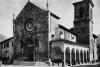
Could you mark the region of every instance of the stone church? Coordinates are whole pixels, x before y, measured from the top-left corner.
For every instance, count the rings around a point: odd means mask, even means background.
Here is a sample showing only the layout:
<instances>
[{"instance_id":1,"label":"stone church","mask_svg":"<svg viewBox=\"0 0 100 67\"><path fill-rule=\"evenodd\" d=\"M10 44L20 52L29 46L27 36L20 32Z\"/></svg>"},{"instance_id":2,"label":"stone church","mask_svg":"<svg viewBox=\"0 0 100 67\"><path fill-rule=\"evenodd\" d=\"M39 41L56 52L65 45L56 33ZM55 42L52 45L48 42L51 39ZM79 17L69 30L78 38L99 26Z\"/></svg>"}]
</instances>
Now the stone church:
<instances>
[{"instance_id":1,"label":"stone church","mask_svg":"<svg viewBox=\"0 0 100 67\"><path fill-rule=\"evenodd\" d=\"M60 17L59 17L47 9L45 9L38 5L34 3L29 1L24 7L17 17L15 18L17 19L13 19L13 27L14 49L14 57L16 60L25 61L48 61L48 59L55 60L56 60L60 59L64 65L69 64L67 65L78 64L86 63L97 60L97 47L96 40L97 36L94 34L93 33L93 21L92 14L94 5L92 1L93 0L84 0L79 2L73 3L74 7L74 23L73 21L74 26L72 29L68 29L65 27L56 23L59 21Z\"/></svg>"}]
</instances>

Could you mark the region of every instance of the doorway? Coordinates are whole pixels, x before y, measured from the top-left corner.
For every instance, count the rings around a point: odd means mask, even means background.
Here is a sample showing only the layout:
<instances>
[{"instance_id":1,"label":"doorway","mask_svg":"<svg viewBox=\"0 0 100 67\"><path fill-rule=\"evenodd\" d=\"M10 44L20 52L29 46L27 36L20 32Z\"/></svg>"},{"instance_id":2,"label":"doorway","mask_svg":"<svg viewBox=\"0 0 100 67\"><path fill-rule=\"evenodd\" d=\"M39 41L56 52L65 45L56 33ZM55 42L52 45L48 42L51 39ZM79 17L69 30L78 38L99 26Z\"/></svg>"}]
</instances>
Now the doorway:
<instances>
[{"instance_id":1,"label":"doorway","mask_svg":"<svg viewBox=\"0 0 100 67\"><path fill-rule=\"evenodd\" d=\"M27 43L27 53L28 61L34 61L34 49L32 40L28 40Z\"/></svg>"},{"instance_id":2,"label":"doorway","mask_svg":"<svg viewBox=\"0 0 100 67\"><path fill-rule=\"evenodd\" d=\"M28 47L28 61L33 61L34 60L33 57L34 59L33 51L33 47Z\"/></svg>"}]
</instances>

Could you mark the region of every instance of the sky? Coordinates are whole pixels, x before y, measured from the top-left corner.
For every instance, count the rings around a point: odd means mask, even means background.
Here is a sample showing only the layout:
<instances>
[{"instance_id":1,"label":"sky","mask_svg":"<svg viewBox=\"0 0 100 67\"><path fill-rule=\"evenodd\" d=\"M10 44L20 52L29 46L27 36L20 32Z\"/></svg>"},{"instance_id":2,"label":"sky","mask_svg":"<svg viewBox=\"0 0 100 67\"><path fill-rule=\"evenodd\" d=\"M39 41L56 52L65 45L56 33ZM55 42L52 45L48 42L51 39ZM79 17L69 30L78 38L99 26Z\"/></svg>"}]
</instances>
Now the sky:
<instances>
[{"instance_id":1,"label":"sky","mask_svg":"<svg viewBox=\"0 0 100 67\"><path fill-rule=\"evenodd\" d=\"M6 37L9 38L13 36L13 20L12 22L13 18L13 14L14 12L16 18L20 12L21 11L28 1L29 0L0 0L0 34L2 34ZM74 7L72 3L78 2L79 1L83 1L81 0L49 0L50 4L50 11L52 12L61 18L58 23L64 26L69 29L72 27L73 27L74 15ZM93 26L94 24L93 29L93 33L97 35L100 34L100 0L92 0L95 6L94 5L93 12L93 21L94 23ZM30 0L30 1L35 3L43 7L43 8L47 8L46 7L47 0Z\"/></svg>"}]
</instances>

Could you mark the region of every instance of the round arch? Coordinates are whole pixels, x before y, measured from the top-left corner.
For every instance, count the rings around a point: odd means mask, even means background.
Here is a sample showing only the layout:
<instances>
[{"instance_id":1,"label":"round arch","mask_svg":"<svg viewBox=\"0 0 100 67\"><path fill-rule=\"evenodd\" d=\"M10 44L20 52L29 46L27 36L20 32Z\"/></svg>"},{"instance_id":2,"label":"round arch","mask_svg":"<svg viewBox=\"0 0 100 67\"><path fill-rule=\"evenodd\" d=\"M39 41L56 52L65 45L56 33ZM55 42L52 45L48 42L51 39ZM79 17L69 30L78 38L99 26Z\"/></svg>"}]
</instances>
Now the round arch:
<instances>
[{"instance_id":1,"label":"round arch","mask_svg":"<svg viewBox=\"0 0 100 67\"><path fill-rule=\"evenodd\" d=\"M28 61L32 61L35 60L34 56L35 58L34 54L35 56L34 44L32 40L33 39L27 39L26 46L25 47L27 51L26 50L27 53Z\"/></svg>"},{"instance_id":2,"label":"round arch","mask_svg":"<svg viewBox=\"0 0 100 67\"><path fill-rule=\"evenodd\" d=\"M65 52L66 54L66 64L70 65L70 49L71 48L67 47Z\"/></svg>"},{"instance_id":3,"label":"round arch","mask_svg":"<svg viewBox=\"0 0 100 67\"><path fill-rule=\"evenodd\" d=\"M81 49L80 54L80 58L82 64L83 62L83 51Z\"/></svg>"},{"instance_id":4,"label":"round arch","mask_svg":"<svg viewBox=\"0 0 100 67\"><path fill-rule=\"evenodd\" d=\"M75 65L76 61L75 60L75 49L73 47L71 52L72 60L72 65Z\"/></svg>"},{"instance_id":5,"label":"round arch","mask_svg":"<svg viewBox=\"0 0 100 67\"><path fill-rule=\"evenodd\" d=\"M81 7L80 10L80 18L84 18L84 12L85 14L84 10L85 11L84 7Z\"/></svg>"},{"instance_id":6,"label":"round arch","mask_svg":"<svg viewBox=\"0 0 100 67\"><path fill-rule=\"evenodd\" d=\"M77 49L76 52L76 62L79 64L80 63L79 58L79 49Z\"/></svg>"},{"instance_id":7,"label":"round arch","mask_svg":"<svg viewBox=\"0 0 100 67\"><path fill-rule=\"evenodd\" d=\"M60 47L59 46L55 46L52 48L51 55L51 59L54 60L61 59L62 51Z\"/></svg>"}]
</instances>

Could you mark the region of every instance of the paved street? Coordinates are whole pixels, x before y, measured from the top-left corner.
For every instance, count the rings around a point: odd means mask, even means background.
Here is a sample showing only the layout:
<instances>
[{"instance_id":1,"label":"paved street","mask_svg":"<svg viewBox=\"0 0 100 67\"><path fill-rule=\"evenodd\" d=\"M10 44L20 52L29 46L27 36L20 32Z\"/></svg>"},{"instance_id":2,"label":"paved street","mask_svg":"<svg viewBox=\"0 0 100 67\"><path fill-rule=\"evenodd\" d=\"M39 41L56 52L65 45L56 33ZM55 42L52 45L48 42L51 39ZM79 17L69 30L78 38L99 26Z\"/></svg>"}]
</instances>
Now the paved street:
<instances>
[{"instance_id":1,"label":"paved street","mask_svg":"<svg viewBox=\"0 0 100 67\"><path fill-rule=\"evenodd\" d=\"M82 65L72 66L65 66L68 67L100 67L100 64L89 64L85 65L86 64ZM63 67L61 66L40 66L43 67ZM17 66L15 65L7 65L7 67L12 67ZM5 65L2 65L2 67L5 67ZM40 67L38 66L34 66L35 67ZM16 65L18 66L20 66L20 65ZM23 67L25 67L24 65ZM23 66L21 66L21 67L22 67ZM32 66L32 67L33 67L33 66Z\"/></svg>"},{"instance_id":2,"label":"paved street","mask_svg":"<svg viewBox=\"0 0 100 67\"><path fill-rule=\"evenodd\" d=\"M73 67L100 67L100 63L98 64L90 64L77 66L70 66Z\"/></svg>"},{"instance_id":3,"label":"paved street","mask_svg":"<svg viewBox=\"0 0 100 67\"><path fill-rule=\"evenodd\" d=\"M74 67L100 67L100 63L99 65L87 65L75 66L71 66Z\"/></svg>"}]
</instances>

